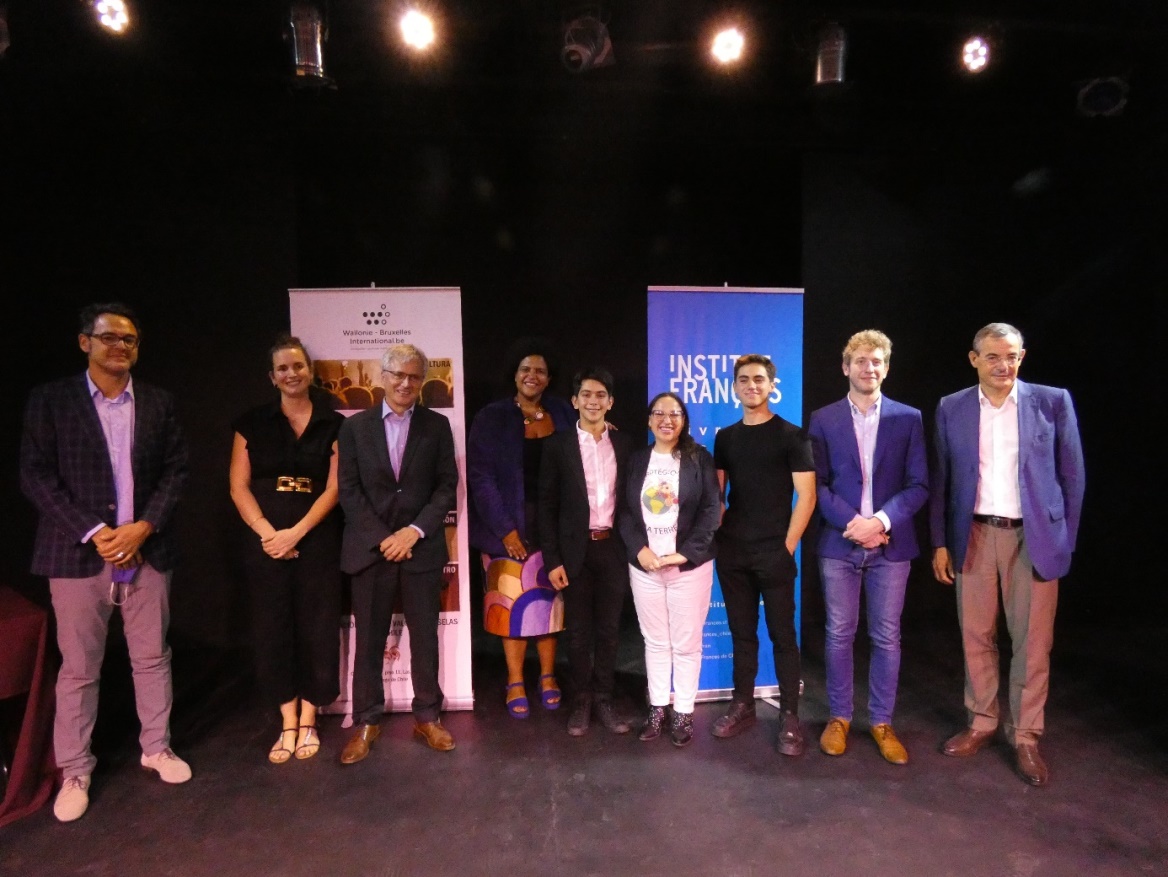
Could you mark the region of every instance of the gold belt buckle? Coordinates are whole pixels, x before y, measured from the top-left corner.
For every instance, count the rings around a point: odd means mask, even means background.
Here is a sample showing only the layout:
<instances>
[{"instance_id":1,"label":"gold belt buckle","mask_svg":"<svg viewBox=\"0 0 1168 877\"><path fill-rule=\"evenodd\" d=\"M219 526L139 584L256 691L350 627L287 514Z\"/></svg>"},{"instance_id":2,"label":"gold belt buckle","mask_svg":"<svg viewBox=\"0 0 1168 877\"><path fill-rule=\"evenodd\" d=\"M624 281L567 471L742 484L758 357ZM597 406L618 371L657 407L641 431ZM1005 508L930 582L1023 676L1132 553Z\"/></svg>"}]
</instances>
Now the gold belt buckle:
<instances>
[{"instance_id":1,"label":"gold belt buckle","mask_svg":"<svg viewBox=\"0 0 1168 877\"><path fill-rule=\"evenodd\" d=\"M279 476L276 480L276 488L277 492L295 492L312 493L312 479L303 477Z\"/></svg>"}]
</instances>

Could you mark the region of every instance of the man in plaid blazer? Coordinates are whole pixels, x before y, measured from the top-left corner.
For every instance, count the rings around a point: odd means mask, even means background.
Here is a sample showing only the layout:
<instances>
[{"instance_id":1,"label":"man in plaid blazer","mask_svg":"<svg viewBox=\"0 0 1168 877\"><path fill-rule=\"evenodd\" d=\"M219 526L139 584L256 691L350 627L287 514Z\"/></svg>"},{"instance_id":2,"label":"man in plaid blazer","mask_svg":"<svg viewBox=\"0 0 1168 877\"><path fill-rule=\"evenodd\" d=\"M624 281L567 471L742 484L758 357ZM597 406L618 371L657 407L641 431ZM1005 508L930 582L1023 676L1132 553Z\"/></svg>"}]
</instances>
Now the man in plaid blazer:
<instances>
[{"instance_id":1,"label":"man in plaid blazer","mask_svg":"<svg viewBox=\"0 0 1168 877\"><path fill-rule=\"evenodd\" d=\"M34 388L25 411L21 449L21 487L39 514L31 571L49 579L62 661L56 689L55 754L64 781L53 808L59 821L78 819L87 809L90 777L96 762L90 750L109 620L115 606L120 609L131 661L144 767L157 771L165 782L182 783L191 777L190 768L169 747L169 717L172 700L170 650L166 642L174 549L167 529L187 477L187 450L170 393L132 380L130 373L140 351L140 323L133 311L119 303L93 304L81 310L78 342L88 361L86 372Z\"/></svg>"}]
</instances>

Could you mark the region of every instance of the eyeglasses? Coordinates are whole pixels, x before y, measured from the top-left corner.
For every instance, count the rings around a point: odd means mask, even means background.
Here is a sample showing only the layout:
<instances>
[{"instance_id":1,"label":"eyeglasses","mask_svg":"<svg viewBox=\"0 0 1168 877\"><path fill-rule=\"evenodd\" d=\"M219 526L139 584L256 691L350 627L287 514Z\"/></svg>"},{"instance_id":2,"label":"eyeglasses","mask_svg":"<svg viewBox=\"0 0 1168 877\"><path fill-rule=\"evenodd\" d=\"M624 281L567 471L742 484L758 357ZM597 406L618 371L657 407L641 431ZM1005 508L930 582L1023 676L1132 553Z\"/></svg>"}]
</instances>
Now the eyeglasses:
<instances>
[{"instance_id":1,"label":"eyeglasses","mask_svg":"<svg viewBox=\"0 0 1168 877\"><path fill-rule=\"evenodd\" d=\"M125 335L121 335L111 332L103 333L86 333L88 337L99 339L104 346L109 347L114 347L120 342L129 350L135 349L138 345L140 339L135 335L129 334Z\"/></svg>"},{"instance_id":2,"label":"eyeglasses","mask_svg":"<svg viewBox=\"0 0 1168 877\"><path fill-rule=\"evenodd\" d=\"M671 419L672 420L682 420L684 416L683 412L679 410L668 412L661 410L652 410L650 413L651 417L657 420Z\"/></svg>"},{"instance_id":3,"label":"eyeglasses","mask_svg":"<svg viewBox=\"0 0 1168 877\"><path fill-rule=\"evenodd\" d=\"M420 385L423 381L425 376L405 372L389 370L383 370L382 374L390 376L394 383L399 383L406 382L413 385Z\"/></svg>"}]
</instances>

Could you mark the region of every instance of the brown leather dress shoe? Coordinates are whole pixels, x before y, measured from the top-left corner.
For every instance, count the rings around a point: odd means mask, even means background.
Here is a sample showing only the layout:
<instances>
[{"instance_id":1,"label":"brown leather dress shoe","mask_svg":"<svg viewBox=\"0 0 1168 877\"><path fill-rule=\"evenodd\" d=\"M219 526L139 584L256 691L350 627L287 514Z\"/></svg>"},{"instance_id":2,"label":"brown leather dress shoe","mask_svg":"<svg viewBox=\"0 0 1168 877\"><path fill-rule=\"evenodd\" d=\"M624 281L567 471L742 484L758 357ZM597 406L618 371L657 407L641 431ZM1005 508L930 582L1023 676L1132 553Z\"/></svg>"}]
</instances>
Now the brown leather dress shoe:
<instances>
[{"instance_id":1,"label":"brown leather dress shoe","mask_svg":"<svg viewBox=\"0 0 1168 877\"><path fill-rule=\"evenodd\" d=\"M442 726L440 719L432 722L421 723L415 722L414 731L415 736L421 737L431 749L439 751L449 751L455 749L455 742L450 732Z\"/></svg>"},{"instance_id":2,"label":"brown leather dress shoe","mask_svg":"<svg viewBox=\"0 0 1168 877\"><path fill-rule=\"evenodd\" d=\"M375 724L361 724L352 738L348 742L341 753L341 764L354 764L364 759L369 753L371 745L378 737L380 733L380 726Z\"/></svg>"},{"instance_id":3,"label":"brown leather dress shoe","mask_svg":"<svg viewBox=\"0 0 1168 877\"><path fill-rule=\"evenodd\" d=\"M886 723L873 725L870 730L872 737L876 742L883 758L888 762L895 765L904 765L908 763L909 759L907 751L896 735L891 725Z\"/></svg>"},{"instance_id":4,"label":"brown leather dress shoe","mask_svg":"<svg viewBox=\"0 0 1168 877\"><path fill-rule=\"evenodd\" d=\"M1016 770L1020 777L1033 786L1045 786L1049 780L1049 771L1045 763L1039 754L1036 743L1024 743L1016 746Z\"/></svg>"},{"instance_id":5,"label":"brown leather dress shoe","mask_svg":"<svg viewBox=\"0 0 1168 877\"><path fill-rule=\"evenodd\" d=\"M733 701L725 715L718 718L713 724L711 732L717 738L730 738L735 736L755 725L757 721L756 708L753 702L748 702Z\"/></svg>"},{"instance_id":6,"label":"brown leather dress shoe","mask_svg":"<svg viewBox=\"0 0 1168 877\"><path fill-rule=\"evenodd\" d=\"M840 756L846 751L847 743L847 737L850 727L850 721L839 717L833 717L828 722L820 738L820 745L821 751L830 756Z\"/></svg>"},{"instance_id":7,"label":"brown leather dress shoe","mask_svg":"<svg viewBox=\"0 0 1168 877\"><path fill-rule=\"evenodd\" d=\"M947 739L942 748L942 753L947 756L964 758L972 756L991 741L994 734L994 730L986 731L968 728Z\"/></svg>"}]
</instances>

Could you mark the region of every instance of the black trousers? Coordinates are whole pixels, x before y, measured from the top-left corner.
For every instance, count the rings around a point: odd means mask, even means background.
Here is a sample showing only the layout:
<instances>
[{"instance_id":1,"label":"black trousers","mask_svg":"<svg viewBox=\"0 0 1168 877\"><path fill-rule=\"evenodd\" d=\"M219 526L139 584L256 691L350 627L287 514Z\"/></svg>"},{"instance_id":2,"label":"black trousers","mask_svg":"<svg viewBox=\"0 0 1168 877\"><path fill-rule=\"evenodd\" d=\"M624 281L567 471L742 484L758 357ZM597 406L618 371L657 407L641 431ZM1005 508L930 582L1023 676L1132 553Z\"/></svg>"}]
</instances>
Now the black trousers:
<instances>
[{"instance_id":1,"label":"black trousers","mask_svg":"<svg viewBox=\"0 0 1168 877\"><path fill-rule=\"evenodd\" d=\"M610 699L613 693L621 616L629 589L627 567L620 539L589 541L581 569L569 575L569 585L564 591L566 635L568 642L569 676L575 696L590 696L598 700Z\"/></svg>"},{"instance_id":2,"label":"black trousers","mask_svg":"<svg viewBox=\"0 0 1168 877\"><path fill-rule=\"evenodd\" d=\"M723 558L721 551L716 561L716 568L722 591L733 645L733 700L743 702L753 702L758 666L758 625L760 596L763 603L767 627L772 643L782 709L798 714L801 663L794 622L795 606L794 591L796 568L792 557L781 544L775 549L726 552L730 556Z\"/></svg>"},{"instance_id":3,"label":"black trousers","mask_svg":"<svg viewBox=\"0 0 1168 877\"><path fill-rule=\"evenodd\" d=\"M406 624L410 633L411 675L414 694L411 709L418 723L438 720L443 698L438 676L439 662L438 626L443 575L442 568L423 572L406 571L400 563L381 561L352 577L351 584L355 630L353 694L353 719L355 724L379 724L385 705L383 675L384 652L391 625L393 606L400 592Z\"/></svg>"},{"instance_id":4,"label":"black trousers","mask_svg":"<svg viewBox=\"0 0 1168 877\"><path fill-rule=\"evenodd\" d=\"M324 706L335 701L339 693L339 641L341 602L341 578L338 563L339 547L335 540L321 544L306 537L300 545L300 558L293 560L274 560L250 544L247 565L252 607L252 628L257 679L263 701L279 706L299 697L316 706Z\"/></svg>"}]
</instances>

